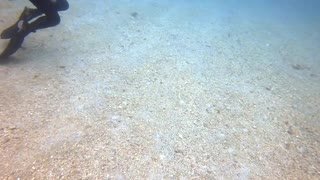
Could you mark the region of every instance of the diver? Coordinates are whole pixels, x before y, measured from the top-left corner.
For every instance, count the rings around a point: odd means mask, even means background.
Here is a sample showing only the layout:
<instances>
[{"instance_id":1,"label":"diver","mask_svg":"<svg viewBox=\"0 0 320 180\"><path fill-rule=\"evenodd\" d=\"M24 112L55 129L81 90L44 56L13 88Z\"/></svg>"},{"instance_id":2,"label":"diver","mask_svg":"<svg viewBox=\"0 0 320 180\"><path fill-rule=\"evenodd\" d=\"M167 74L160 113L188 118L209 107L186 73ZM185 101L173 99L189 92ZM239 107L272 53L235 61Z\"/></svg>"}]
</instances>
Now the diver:
<instances>
[{"instance_id":1,"label":"diver","mask_svg":"<svg viewBox=\"0 0 320 180\"><path fill-rule=\"evenodd\" d=\"M0 59L9 57L17 51L21 46L24 40L24 38L32 32L36 32L37 30L55 26L60 23L60 17L57 11L63 11L69 9L69 3L65 0L28 0L37 8L31 8L25 7L19 18L17 22L8 28L3 31L0 35L1 39L10 39L9 43L2 53L0 55ZM38 18L31 22L29 22L35 18Z\"/></svg>"}]
</instances>

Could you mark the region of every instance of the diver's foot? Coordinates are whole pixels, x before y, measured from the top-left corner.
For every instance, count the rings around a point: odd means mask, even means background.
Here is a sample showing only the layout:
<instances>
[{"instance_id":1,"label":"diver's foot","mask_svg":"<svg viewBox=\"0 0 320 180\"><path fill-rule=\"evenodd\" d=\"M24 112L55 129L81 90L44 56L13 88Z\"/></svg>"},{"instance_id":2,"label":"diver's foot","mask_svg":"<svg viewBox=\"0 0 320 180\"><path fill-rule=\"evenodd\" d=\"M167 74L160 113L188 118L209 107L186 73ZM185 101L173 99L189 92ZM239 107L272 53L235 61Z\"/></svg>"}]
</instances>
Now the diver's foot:
<instances>
[{"instance_id":1,"label":"diver's foot","mask_svg":"<svg viewBox=\"0 0 320 180\"><path fill-rule=\"evenodd\" d=\"M21 46L24 40L24 37L18 36L12 38L11 39L9 43L5 49L0 55L0 59L4 59L7 58L16 52Z\"/></svg>"},{"instance_id":2,"label":"diver's foot","mask_svg":"<svg viewBox=\"0 0 320 180\"><path fill-rule=\"evenodd\" d=\"M19 18L17 22L8 28L3 31L0 36L2 40L3 39L8 39L12 38L17 35L19 31L20 31L24 28L26 23L27 23L28 18L30 15L30 11L32 10L26 7L25 7Z\"/></svg>"}]
</instances>

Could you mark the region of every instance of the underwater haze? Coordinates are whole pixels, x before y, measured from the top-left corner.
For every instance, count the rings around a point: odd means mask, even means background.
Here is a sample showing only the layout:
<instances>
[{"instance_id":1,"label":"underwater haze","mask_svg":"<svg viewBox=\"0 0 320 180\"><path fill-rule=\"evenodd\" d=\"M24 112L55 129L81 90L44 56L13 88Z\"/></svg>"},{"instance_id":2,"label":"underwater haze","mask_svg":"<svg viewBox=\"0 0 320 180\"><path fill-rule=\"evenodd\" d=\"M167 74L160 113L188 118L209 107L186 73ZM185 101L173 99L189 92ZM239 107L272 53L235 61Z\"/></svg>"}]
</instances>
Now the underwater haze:
<instances>
[{"instance_id":1,"label":"underwater haze","mask_svg":"<svg viewBox=\"0 0 320 180\"><path fill-rule=\"evenodd\" d=\"M0 64L0 179L199 179L320 179L320 0L93 0L68 0L71 8L60 13L62 23L55 27L41 30L29 35L19 51L11 57L9 62ZM1 31L16 21L24 6L33 7L27 0L0 0L0 27ZM0 51L6 47L8 41L0 39Z\"/></svg>"}]
</instances>

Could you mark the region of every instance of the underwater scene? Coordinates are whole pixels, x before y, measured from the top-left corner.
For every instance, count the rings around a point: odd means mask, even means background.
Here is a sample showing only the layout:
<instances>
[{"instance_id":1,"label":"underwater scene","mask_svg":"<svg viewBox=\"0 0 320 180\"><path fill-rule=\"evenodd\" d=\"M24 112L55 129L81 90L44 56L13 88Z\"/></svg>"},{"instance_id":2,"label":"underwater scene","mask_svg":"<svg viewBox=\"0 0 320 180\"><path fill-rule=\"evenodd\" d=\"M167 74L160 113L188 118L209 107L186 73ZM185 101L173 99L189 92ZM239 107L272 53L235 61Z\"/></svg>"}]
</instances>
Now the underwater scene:
<instances>
[{"instance_id":1,"label":"underwater scene","mask_svg":"<svg viewBox=\"0 0 320 180\"><path fill-rule=\"evenodd\" d=\"M0 118L0 179L153 179L242 179L320 179L320 0L91 0L0 0Z\"/></svg>"}]
</instances>

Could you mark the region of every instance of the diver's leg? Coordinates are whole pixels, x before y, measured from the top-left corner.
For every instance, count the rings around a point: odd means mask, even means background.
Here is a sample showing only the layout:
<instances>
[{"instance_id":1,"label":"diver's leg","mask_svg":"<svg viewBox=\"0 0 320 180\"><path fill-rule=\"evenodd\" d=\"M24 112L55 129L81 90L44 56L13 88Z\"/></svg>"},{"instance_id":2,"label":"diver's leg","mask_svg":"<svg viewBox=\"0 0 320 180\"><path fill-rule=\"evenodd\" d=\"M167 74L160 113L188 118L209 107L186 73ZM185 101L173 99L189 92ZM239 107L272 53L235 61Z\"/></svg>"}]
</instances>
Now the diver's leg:
<instances>
[{"instance_id":1,"label":"diver's leg","mask_svg":"<svg viewBox=\"0 0 320 180\"><path fill-rule=\"evenodd\" d=\"M36 9L25 7L18 20L15 24L4 30L1 34L1 39L8 39L14 36L14 35L22 28L18 26L21 26L24 22L28 22L36 17L37 17L43 14L43 11ZM57 11L63 11L68 9L69 7L69 5L67 1L65 0L56 0L56 1L51 3L53 9L54 7L56 10ZM39 6L36 2L35 5Z\"/></svg>"},{"instance_id":2,"label":"diver's leg","mask_svg":"<svg viewBox=\"0 0 320 180\"><path fill-rule=\"evenodd\" d=\"M67 0L30 0L30 2L40 10L43 12L44 12L50 9L54 9L56 11L63 11L68 9L69 8L69 4Z\"/></svg>"},{"instance_id":3,"label":"diver's leg","mask_svg":"<svg viewBox=\"0 0 320 180\"><path fill-rule=\"evenodd\" d=\"M13 37L11 38L9 43L5 50L0 54L0 58L6 58L10 56L16 52L21 46L23 42L25 37L32 32L35 32L36 30L50 27L54 26L60 23L60 18L57 12L55 12L48 17L48 16L43 16L36 19L36 20L31 23L27 25Z\"/></svg>"},{"instance_id":4,"label":"diver's leg","mask_svg":"<svg viewBox=\"0 0 320 180\"><path fill-rule=\"evenodd\" d=\"M60 22L60 17L58 13L59 9L62 10L66 9L69 6L67 1L65 0L30 0L37 8L45 14L45 18L38 18L33 24L32 26L30 23L31 29L32 27L32 32L38 29L41 29L58 25Z\"/></svg>"},{"instance_id":5,"label":"diver's leg","mask_svg":"<svg viewBox=\"0 0 320 180\"><path fill-rule=\"evenodd\" d=\"M8 57L16 52L21 46L23 42L25 37L32 32L35 32L36 30L55 26L59 24L60 22L60 17L55 6L52 6L52 1L57 1L55 0L30 0L39 10L45 14L46 15L38 18L34 21L29 24L26 22L22 27L17 34L17 35L12 38L11 39L6 49L0 54L0 58L4 58Z\"/></svg>"},{"instance_id":6,"label":"diver's leg","mask_svg":"<svg viewBox=\"0 0 320 180\"><path fill-rule=\"evenodd\" d=\"M57 11L50 11L45 13L47 15L38 18L34 21L29 24L27 22L23 27L15 36L11 38L9 43L5 50L0 54L0 58L6 58L10 56L16 52L21 46L23 42L25 37L32 32L35 32L36 30L55 26L60 23L60 17Z\"/></svg>"},{"instance_id":7,"label":"diver's leg","mask_svg":"<svg viewBox=\"0 0 320 180\"><path fill-rule=\"evenodd\" d=\"M46 11L46 9L54 9L57 11L63 11L68 9L69 7L67 0L56 0L49 2L51 4L46 3L48 5L43 5L44 3L39 3L47 0L31 0L31 1L38 9L34 9L26 7L25 8L21 14L17 22L13 25L3 31L0 36L2 40L3 39L9 39L16 35L18 31L20 31L21 30L24 23L28 22L36 17L37 17L43 14L43 11ZM47 7L50 6L50 8ZM41 9L43 10L38 10Z\"/></svg>"}]
</instances>

